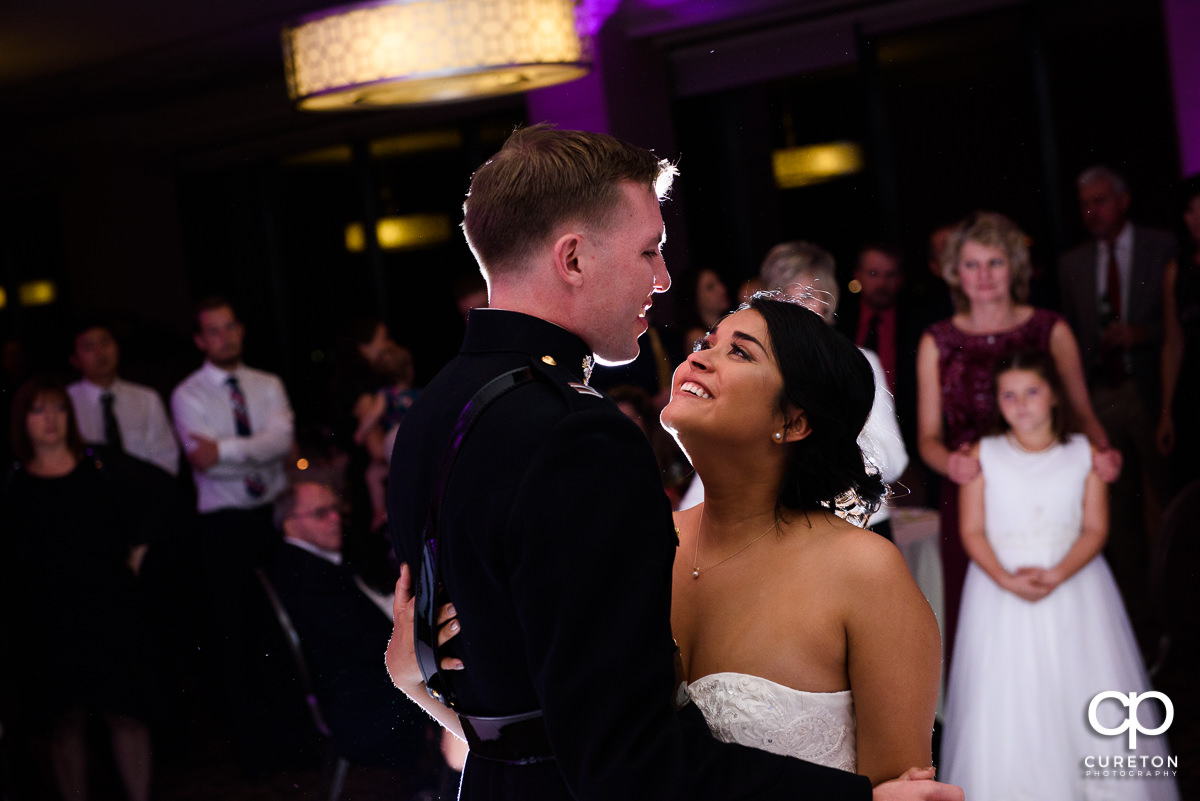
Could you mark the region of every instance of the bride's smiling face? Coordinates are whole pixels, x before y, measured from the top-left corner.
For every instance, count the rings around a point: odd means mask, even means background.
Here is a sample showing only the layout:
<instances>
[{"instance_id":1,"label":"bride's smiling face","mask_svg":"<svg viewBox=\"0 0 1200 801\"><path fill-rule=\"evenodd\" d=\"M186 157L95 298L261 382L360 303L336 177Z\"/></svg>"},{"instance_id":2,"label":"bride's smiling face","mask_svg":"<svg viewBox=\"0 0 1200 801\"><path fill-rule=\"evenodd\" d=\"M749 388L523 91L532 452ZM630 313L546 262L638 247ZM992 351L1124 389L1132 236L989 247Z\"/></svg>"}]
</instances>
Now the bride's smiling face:
<instances>
[{"instance_id":1,"label":"bride's smiling face","mask_svg":"<svg viewBox=\"0 0 1200 801\"><path fill-rule=\"evenodd\" d=\"M768 445L774 431L781 430L784 420L779 401L783 382L772 348L766 322L757 311L746 309L727 316L702 340L698 349L676 369L672 383L671 399L661 414L661 424L684 444L694 434L713 433L724 440L759 441Z\"/></svg>"}]
</instances>

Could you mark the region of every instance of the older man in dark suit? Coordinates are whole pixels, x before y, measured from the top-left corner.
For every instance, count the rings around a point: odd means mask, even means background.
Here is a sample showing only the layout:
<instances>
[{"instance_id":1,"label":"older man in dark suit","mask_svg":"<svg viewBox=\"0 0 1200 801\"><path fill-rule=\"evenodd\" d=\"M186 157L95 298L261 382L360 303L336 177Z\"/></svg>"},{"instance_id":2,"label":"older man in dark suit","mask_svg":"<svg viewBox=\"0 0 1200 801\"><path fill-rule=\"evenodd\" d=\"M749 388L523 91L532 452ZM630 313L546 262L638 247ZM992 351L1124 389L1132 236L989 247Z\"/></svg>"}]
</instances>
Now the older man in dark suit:
<instances>
[{"instance_id":1,"label":"older man in dark suit","mask_svg":"<svg viewBox=\"0 0 1200 801\"><path fill-rule=\"evenodd\" d=\"M276 521L284 539L267 564L267 573L297 629L318 699L339 751L354 763L396 766L412 764L425 740L426 716L414 709L392 685L384 669L382 656L391 632L390 599L373 598L370 590L341 562L342 529L340 500L329 485L303 480L286 489L275 502Z\"/></svg>"},{"instance_id":2,"label":"older man in dark suit","mask_svg":"<svg viewBox=\"0 0 1200 801\"><path fill-rule=\"evenodd\" d=\"M1137 225L1127 219L1131 195L1122 176L1106 166L1095 166L1084 171L1077 180L1082 220L1093 238L1063 255L1058 268L1063 311L1079 343L1097 416L1126 461L1123 473L1111 490L1109 557L1136 626L1145 616L1146 533L1152 534L1166 482L1165 466L1154 445L1154 425L1159 407L1159 362L1163 333L1162 278L1165 266L1175 257L1176 243L1170 232Z\"/></svg>"}]
</instances>

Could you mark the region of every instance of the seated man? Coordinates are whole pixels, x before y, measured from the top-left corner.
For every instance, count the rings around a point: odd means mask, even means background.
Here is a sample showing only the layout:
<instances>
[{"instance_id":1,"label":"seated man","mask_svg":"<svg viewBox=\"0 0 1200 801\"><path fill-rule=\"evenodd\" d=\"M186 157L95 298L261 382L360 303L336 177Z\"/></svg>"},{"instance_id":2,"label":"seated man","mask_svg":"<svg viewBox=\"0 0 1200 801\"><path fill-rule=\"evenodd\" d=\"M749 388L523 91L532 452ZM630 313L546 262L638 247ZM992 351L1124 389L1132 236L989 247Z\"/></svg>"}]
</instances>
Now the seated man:
<instances>
[{"instance_id":1,"label":"seated man","mask_svg":"<svg viewBox=\"0 0 1200 801\"><path fill-rule=\"evenodd\" d=\"M357 577L341 564L342 531L339 498L327 484L301 480L288 488L276 500L275 521L284 538L267 564L266 571L297 630L318 701L339 752L355 764L409 766L423 750L428 719L392 686L382 659L391 633L390 599L372 599Z\"/></svg>"}]
</instances>

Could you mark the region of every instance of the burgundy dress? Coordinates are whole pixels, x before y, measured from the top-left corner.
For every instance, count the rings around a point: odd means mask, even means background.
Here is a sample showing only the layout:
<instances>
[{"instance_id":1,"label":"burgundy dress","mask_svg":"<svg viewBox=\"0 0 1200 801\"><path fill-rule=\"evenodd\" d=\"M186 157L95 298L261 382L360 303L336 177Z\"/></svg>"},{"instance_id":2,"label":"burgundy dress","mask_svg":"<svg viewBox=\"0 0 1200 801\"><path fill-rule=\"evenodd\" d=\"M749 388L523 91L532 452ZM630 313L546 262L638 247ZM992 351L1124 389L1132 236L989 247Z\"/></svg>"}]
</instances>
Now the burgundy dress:
<instances>
[{"instance_id":1,"label":"burgundy dress","mask_svg":"<svg viewBox=\"0 0 1200 801\"><path fill-rule=\"evenodd\" d=\"M1064 318L1045 309L1035 309L1031 318L1017 328L994 334L980 335L963 332L949 318L931 325L927 330L937 346L943 420L946 447L952 451L964 444L973 443L988 433L998 411L991 373L1001 357L1018 350L1049 350L1050 335L1053 326ZM945 607L945 636L944 651L947 669L952 654L962 588L969 560L963 548L959 534L958 485L947 480L942 482L940 505L940 528Z\"/></svg>"}]
</instances>

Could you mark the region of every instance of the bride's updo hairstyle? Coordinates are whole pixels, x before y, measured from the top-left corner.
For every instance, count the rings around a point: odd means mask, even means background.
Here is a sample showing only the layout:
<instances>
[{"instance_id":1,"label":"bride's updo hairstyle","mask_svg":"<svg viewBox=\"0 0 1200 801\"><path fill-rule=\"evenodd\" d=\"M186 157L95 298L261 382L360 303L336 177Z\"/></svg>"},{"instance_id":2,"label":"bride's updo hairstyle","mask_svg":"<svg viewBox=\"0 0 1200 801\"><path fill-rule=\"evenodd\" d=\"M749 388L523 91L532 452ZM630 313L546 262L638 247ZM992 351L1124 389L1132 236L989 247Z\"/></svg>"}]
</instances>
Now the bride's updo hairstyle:
<instances>
[{"instance_id":1,"label":"bride's updo hairstyle","mask_svg":"<svg viewBox=\"0 0 1200 801\"><path fill-rule=\"evenodd\" d=\"M828 324L816 313L796 303L773 298L771 293L758 293L746 305L761 314L766 323L774 355L783 379L780 407L804 410L812 432L806 438L790 443L787 464L777 501L781 509L810 509L822 506L863 507L869 513L877 510L886 488L878 474L868 473L857 440L871 410L875 394L874 375L867 360L851 340Z\"/></svg>"}]
</instances>

